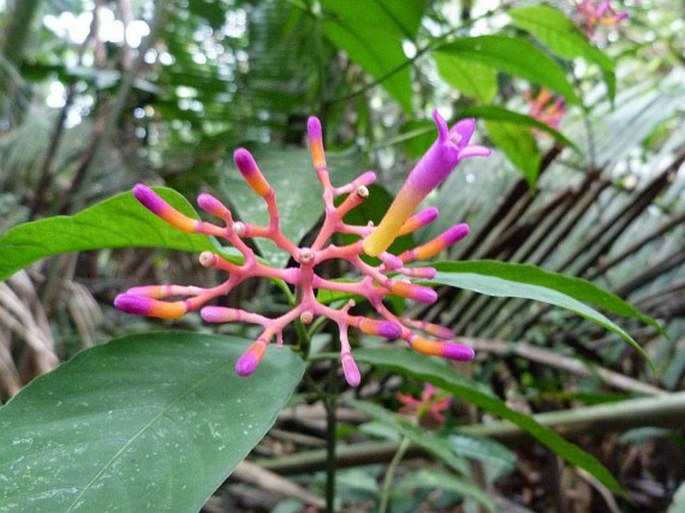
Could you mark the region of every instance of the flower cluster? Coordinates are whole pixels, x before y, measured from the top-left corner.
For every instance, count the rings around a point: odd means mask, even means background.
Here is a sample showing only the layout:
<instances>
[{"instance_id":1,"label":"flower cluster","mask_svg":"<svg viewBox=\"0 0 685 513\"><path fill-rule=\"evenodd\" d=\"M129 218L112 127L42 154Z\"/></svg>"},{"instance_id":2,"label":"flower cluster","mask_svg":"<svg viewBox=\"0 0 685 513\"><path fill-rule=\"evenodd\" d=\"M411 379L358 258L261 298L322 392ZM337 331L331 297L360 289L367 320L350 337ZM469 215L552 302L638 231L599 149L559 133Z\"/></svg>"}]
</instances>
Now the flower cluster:
<instances>
[{"instance_id":1,"label":"flower cluster","mask_svg":"<svg viewBox=\"0 0 685 513\"><path fill-rule=\"evenodd\" d=\"M556 96L548 89L544 87L539 90L537 96L533 97L529 91L526 91L522 94L528 103L529 111L529 115L533 118L558 131L562 119L567 110L565 99L560 96Z\"/></svg>"},{"instance_id":2,"label":"flower cluster","mask_svg":"<svg viewBox=\"0 0 685 513\"><path fill-rule=\"evenodd\" d=\"M597 26L615 26L630 15L626 12L617 12L612 5L610 0L582 0L576 4L576 11L579 17L578 23L589 37L593 36Z\"/></svg>"},{"instance_id":3,"label":"flower cluster","mask_svg":"<svg viewBox=\"0 0 685 513\"><path fill-rule=\"evenodd\" d=\"M419 426L428 429L436 429L442 427L445 423L445 416L444 412L448 410L452 402L451 397L446 393L437 389L436 387L429 383L425 383L420 398L398 392L396 396L398 400L402 405L398 411L400 413L409 416L414 419Z\"/></svg>"},{"instance_id":4,"label":"flower cluster","mask_svg":"<svg viewBox=\"0 0 685 513\"><path fill-rule=\"evenodd\" d=\"M435 302L438 297L432 288L410 282L408 278L429 279L436 275L433 268L407 265L432 257L465 237L469 230L465 223L456 224L433 240L395 256L386 250L396 237L411 233L435 220L439 216L436 208L428 208L413 215L414 210L427 193L444 180L462 158L489 155L488 148L468 145L475 127L474 119L462 120L450 130L436 111L433 116L438 128L438 138L410 174L407 181L377 228L372 225L353 225L344 221L345 215L369 197L368 186L376 180L376 174L369 170L344 186L334 187L331 183L323 147L321 124L315 116L308 120L308 141L314 169L323 189L324 219L318 234L309 247L299 247L281 232L276 194L250 153L242 147L234 152L234 162L251 189L265 201L269 216L268 225L261 226L235 220L230 210L216 198L206 193L200 194L197 201L200 208L222 221L220 225L191 218L177 211L146 185L137 184L132 193L142 205L177 229L190 233L200 233L226 240L242 254L242 263L234 263L210 251L199 254L200 265L228 272L228 279L216 287L206 288L171 284L134 287L116 297L115 306L124 312L165 319L175 319L198 309L203 320L210 323L243 322L262 326L262 332L237 361L235 369L239 376L248 376L256 370L265 353L268 344L274 339L281 345L285 327L297 319L308 325L321 315L336 323L339 329L342 368L347 382L354 387L360 383L360 373L352 355L348 335L349 326L368 334L393 339L402 338L417 352L457 360L471 360L474 355L472 348L453 341L454 335L450 329L439 325L398 316L384 305L383 299L390 294L428 304ZM205 305L212 300L228 293L241 283L252 277L270 278L284 281L295 289L298 302L290 311L274 318L236 308ZM285 268L273 268L259 260L247 241L258 237L269 239L289 255L297 265ZM362 297L376 310L381 319L352 314L354 299L337 309L316 299L319 289ZM341 281L320 276L316 266L333 259L345 260L362 275L358 281ZM350 234L357 237L353 243L337 246L332 239L337 234ZM378 265L369 264L362 257L364 253L378 258ZM345 196L336 206L335 199Z\"/></svg>"}]
</instances>

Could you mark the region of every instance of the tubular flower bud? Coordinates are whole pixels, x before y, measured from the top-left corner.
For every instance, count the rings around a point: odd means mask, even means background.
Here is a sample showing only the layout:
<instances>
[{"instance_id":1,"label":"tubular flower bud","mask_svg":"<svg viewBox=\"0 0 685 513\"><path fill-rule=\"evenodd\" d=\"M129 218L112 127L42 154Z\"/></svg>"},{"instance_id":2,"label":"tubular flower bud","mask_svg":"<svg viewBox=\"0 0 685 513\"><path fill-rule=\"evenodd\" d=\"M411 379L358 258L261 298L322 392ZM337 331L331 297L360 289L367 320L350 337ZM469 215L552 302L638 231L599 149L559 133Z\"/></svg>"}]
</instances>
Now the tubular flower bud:
<instances>
[{"instance_id":1,"label":"tubular flower bud","mask_svg":"<svg viewBox=\"0 0 685 513\"><path fill-rule=\"evenodd\" d=\"M233 322L241 319L240 310L232 308L212 306L203 307L200 313L202 318L206 322L214 323Z\"/></svg>"},{"instance_id":2,"label":"tubular flower bud","mask_svg":"<svg viewBox=\"0 0 685 513\"><path fill-rule=\"evenodd\" d=\"M237 375L244 377L250 375L256 370L264 356L266 349L267 342L260 338L251 345L236 362L235 369Z\"/></svg>"},{"instance_id":3,"label":"tubular flower bud","mask_svg":"<svg viewBox=\"0 0 685 513\"><path fill-rule=\"evenodd\" d=\"M469 226L465 223L461 223L454 226L429 242L418 247L407 251L399 257L405 263L417 260L425 260L431 258L446 249L450 247L468 235L469 231Z\"/></svg>"},{"instance_id":4,"label":"tubular flower bud","mask_svg":"<svg viewBox=\"0 0 685 513\"><path fill-rule=\"evenodd\" d=\"M309 117L307 125L307 130L309 146L312 159L312 163L315 170L318 170L326 167L326 160L323 146L322 129L320 121L315 117Z\"/></svg>"},{"instance_id":5,"label":"tubular flower bud","mask_svg":"<svg viewBox=\"0 0 685 513\"><path fill-rule=\"evenodd\" d=\"M430 207L413 215L405 221L400 230L398 235L405 235L413 232L433 222L439 215L438 209L434 207Z\"/></svg>"},{"instance_id":6,"label":"tubular flower bud","mask_svg":"<svg viewBox=\"0 0 685 513\"><path fill-rule=\"evenodd\" d=\"M216 198L208 193L202 193L198 196L197 201L199 206L208 213L218 218L224 219L225 218L229 218L231 214L227 207Z\"/></svg>"},{"instance_id":7,"label":"tubular flower bud","mask_svg":"<svg viewBox=\"0 0 685 513\"><path fill-rule=\"evenodd\" d=\"M187 313L187 306L184 301L166 302L157 300L152 298L127 294L120 294L115 299L114 304L116 308L125 312L140 315L165 319L177 319Z\"/></svg>"},{"instance_id":8,"label":"tubular flower bud","mask_svg":"<svg viewBox=\"0 0 685 513\"><path fill-rule=\"evenodd\" d=\"M179 212L170 205L151 189L143 184L137 184L132 191L137 200L149 210L171 225L180 230L189 233L193 233L197 231L198 221L187 216Z\"/></svg>"},{"instance_id":9,"label":"tubular flower bud","mask_svg":"<svg viewBox=\"0 0 685 513\"><path fill-rule=\"evenodd\" d=\"M474 349L468 346L451 342L433 341L416 335L410 342L411 347L418 352L428 355L437 356L451 360L462 361L469 361L473 359L475 355Z\"/></svg>"},{"instance_id":10,"label":"tubular flower bud","mask_svg":"<svg viewBox=\"0 0 685 513\"><path fill-rule=\"evenodd\" d=\"M361 381L361 375L357 365L351 353L347 352L341 355L341 362L343 370L343 373L348 384L353 387L357 387Z\"/></svg>"},{"instance_id":11,"label":"tubular flower bud","mask_svg":"<svg viewBox=\"0 0 685 513\"><path fill-rule=\"evenodd\" d=\"M189 218L173 208L149 187L139 184L132 191L140 203L173 226L185 232L210 235L227 242L239 253L238 258L229 258L223 250L203 251L199 256L200 265L228 275L224 282L211 288L170 284L133 287L115 298L115 307L129 313L165 319L175 319L198 309L201 317L207 323L241 322L260 326L264 330L235 363L235 372L245 377L256 371L272 339L282 345L286 327L295 321L310 325L316 319L327 318L338 325L340 336L340 357L343 375L350 386L358 386L362 377L353 357L348 335L348 328L355 328L366 334L392 339L403 339L418 352L458 360L473 358L472 348L447 341L454 336L450 329L430 323L398 317L384 305L383 299L392 294L414 301L430 304L436 301L437 293L429 287L394 278L395 274L430 280L437 272L431 267L404 267L407 262L429 258L458 241L469 231L465 224L457 225L430 242L396 256L384 250L397 235L413 232L438 218L438 210L431 207L411 216L412 211L429 191L443 180L460 159L488 154L488 149L467 145L475 127L472 120L462 121L450 130L436 112L434 116L438 127L439 139L415 167L390 210L376 230L371 223L353 224L345 221L347 213L358 207L370 194L367 186L377 178L371 170L338 187L331 185L323 147L321 125L317 118L309 118L308 137L315 172L323 190L324 211L319 233L313 235L309 245L298 246L281 230L279 210L275 192L268 183L249 152L241 148L234 152L235 163L252 190L264 200L269 218L268 224L261 226L244 221L235 222L229 209L218 199L207 193L199 194L198 205L209 214L223 221L222 226ZM296 303L291 310L274 317L231 307L213 306L208 303L233 291L236 286L251 278L271 279L287 283L292 288ZM257 257L253 248L244 242L245 238L269 239L275 247L287 253L289 264L286 268L272 267ZM381 318L372 318L348 313L357 304L351 299L341 308L338 302L321 299L332 294L343 294L365 300ZM336 268L354 269L362 276L336 278L318 274ZM332 241L340 233L357 239L337 247ZM380 263L370 264L361 256L365 253L380 257ZM348 266L329 265L331 260L345 260ZM424 338L415 332L445 340L441 342Z\"/></svg>"},{"instance_id":12,"label":"tubular flower bud","mask_svg":"<svg viewBox=\"0 0 685 513\"><path fill-rule=\"evenodd\" d=\"M382 337L392 339L400 337L402 333L400 326L399 326L393 322L387 321L381 321L362 317L360 321L357 323L357 327L363 332L371 335L382 336Z\"/></svg>"},{"instance_id":13,"label":"tubular flower bud","mask_svg":"<svg viewBox=\"0 0 685 513\"><path fill-rule=\"evenodd\" d=\"M389 289L391 293L426 304L433 304L437 299L437 293L431 288L410 283L403 281L394 281Z\"/></svg>"},{"instance_id":14,"label":"tubular flower bud","mask_svg":"<svg viewBox=\"0 0 685 513\"><path fill-rule=\"evenodd\" d=\"M253 157L250 152L243 148L238 148L234 153L234 161L240 172L248 184L259 196L264 197L268 196L272 190L269 184L258 167Z\"/></svg>"},{"instance_id":15,"label":"tubular flower bud","mask_svg":"<svg viewBox=\"0 0 685 513\"><path fill-rule=\"evenodd\" d=\"M478 156L486 156L491 153L489 149L479 146L467 146L475 129L475 119L465 119L457 123L452 129L448 129L446 122L435 110L433 116L438 129L438 139L416 165L412 170L389 209L374 232L364 242L364 251L370 256L377 256L388 248L399 234L403 225L423 199L444 180L461 159Z\"/></svg>"}]
</instances>

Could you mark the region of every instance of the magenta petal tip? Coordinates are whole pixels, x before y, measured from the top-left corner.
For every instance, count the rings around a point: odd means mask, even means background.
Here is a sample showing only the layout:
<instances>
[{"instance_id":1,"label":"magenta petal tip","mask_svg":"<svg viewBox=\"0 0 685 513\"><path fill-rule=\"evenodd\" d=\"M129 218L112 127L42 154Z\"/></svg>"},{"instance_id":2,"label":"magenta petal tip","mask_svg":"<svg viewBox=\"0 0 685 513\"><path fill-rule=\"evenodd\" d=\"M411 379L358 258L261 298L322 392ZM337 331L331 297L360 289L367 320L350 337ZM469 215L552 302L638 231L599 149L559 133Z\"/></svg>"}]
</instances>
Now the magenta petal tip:
<instances>
[{"instance_id":1,"label":"magenta petal tip","mask_svg":"<svg viewBox=\"0 0 685 513\"><path fill-rule=\"evenodd\" d=\"M149 312L151 304L151 300L148 298L136 296L124 293L117 295L114 301L114 306L118 309L127 313L139 315L145 315Z\"/></svg>"},{"instance_id":2,"label":"magenta petal tip","mask_svg":"<svg viewBox=\"0 0 685 513\"><path fill-rule=\"evenodd\" d=\"M350 386L355 387L359 385L361 381L361 375L355 361L350 353L346 353L342 356L341 360L343 371L346 381Z\"/></svg>"},{"instance_id":3,"label":"magenta petal tip","mask_svg":"<svg viewBox=\"0 0 685 513\"><path fill-rule=\"evenodd\" d=\"M434 289L427 287L422 287L417 286L413 295L412 299L425 304L431 304L437 301L437 293Z\"/></svg>"},{"instance_id":4,"label":"magenta petal tip","mask_svg":"<svg viewBox=\"0 0 685 513\"><path fill-rule=\"evenodd\" d=\"M150 187L140 183L133 186L132 192L135 198L143 205L154 213L158 213L162 211L166 204Z\"/></svg>"},{"instance_id":5,"label":"magenta petal tip","mask_svg":"<svg viewBox=\"0 0 685 513\"><path fill-rule=\"evenodd\" d=\"M311 139L320 139L322 136L322 129L320 121L316 116L312 116L308 118L307 127L308 137Z\"/></svg>"},{"instance_id":6,"label":"magenta petal tip","mask_svg":"<svg viewBox=\"0 0 685 513\"><path fill-rule=\"evenodd\" d=\"M254 158L250 152L246 149L241 147L235 150L233 156L234 161L240 172L244 174L252 172L256 167L256 162Z\"/></svg>"},{"instance_id":7,"label":"magenta petal tip","mask_svg":"<svg viewBox=\"0 0 685 513\"><path fill-rule=\"evenodd\" d=\"M245 377L251 375L257 368L260 362L256 356L251 352L247 352L241 356L236 363L235 367L235 371L238 376Z\"/></svg>"},{"instance_id":8,"label":"magenta petal tip","mask_svg":"<svg viewBox=\"0 0 685 513\"><path fill-rule=\"evenodd\" d=\"M442 351L442 357L452 360L461 361L468 361L473 360L475 356L475 352L473 348L469 346L461 344L447 342L443 344Z\"/></svg>"},{"instance_id":9,"label":"magenta petal tip","mask_svg":"<svg viewBox=\"0 0 685 513\"><path fill-rule=\"evenodd\" d=\"M378 335L387 338L391 339L400 338L402 331L400 326L393 322L387 321L380 321L378 325L377 331Z\"/></svg>"}]
</instances>

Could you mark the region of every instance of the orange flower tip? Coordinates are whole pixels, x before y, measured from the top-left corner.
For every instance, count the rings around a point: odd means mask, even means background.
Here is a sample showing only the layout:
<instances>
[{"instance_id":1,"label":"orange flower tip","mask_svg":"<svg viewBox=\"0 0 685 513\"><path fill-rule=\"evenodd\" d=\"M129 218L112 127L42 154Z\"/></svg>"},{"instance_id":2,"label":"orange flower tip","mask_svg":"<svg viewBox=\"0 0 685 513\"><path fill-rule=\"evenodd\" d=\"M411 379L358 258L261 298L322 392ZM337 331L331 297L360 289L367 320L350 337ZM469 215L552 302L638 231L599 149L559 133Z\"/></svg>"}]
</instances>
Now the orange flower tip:
<instances>
[{"instance_id":1,"label":"orange flower tip","mask_svg":"<svg viewBox=\"0 0 685 513\"><path fill-rule=\"evenodd\" d=\"M357 365L352 356L350 352L342 353L341 360L344 375L347 383L352 387L356 387L360 384L361 380L361 375Z\"/></svg>"},{"instance_id":2,"label":"orange flower tip","mask_svg":"<svg viewBox=\"0 0 685 513\"><path fill-rule=\"evenodd\" d=\"M133 187L132 192L135 198L143 205L158 216L171 207L163 200L163 199L148 186L139 183Z\"/></svg>"},{"instance_id":3,"label":"orange flower tip","mask_svg":"<svg viewBox=\"0 0 685 513\"><path fill-rule=\"evenodd\" d=\"M316 117L312 116L308 118L307 127L308 138L311 140L322 140L322 128L320 120Z\"/></svg>"},{"instance_id":4,"label":"orange flower tip","mask_svg":"<svg viewBox=\"0 0 685 513\"><path fill-rule=\"evenodd\" d=\"M444 342L442 346L441 356L444 358L457 361L469 361L473 360L475 356L475 352L473 348L466 345L448 342Z\"/></svg>"},{"instance_id":5,"label":"orange flower tip","mask_svg":"<svg viewBox=\"0 0 685 513\"><path fill-rule=\"evenodd\" d=\"M235 367L236 374L242 377L251 375L258 367L266 351L266 344L263 340L259 339L253 343L243 355L237 360Z\"/></svg>"},{"instance_id":6,"label":"orange flower tip","mask_svg":"<svg viewBox=\"0 0 685 513\"><path fill-rule=\"evenodd\" d=\"M207 193L203 193L198 196L197 201L198 205L204 210L210 214L216 217L221 218L225 217L229 212L227 208L217 199L213 196Z\"/></svg>"},{"instance_id":7,"label":"orange flower tip","mask_svg":"<svg viewBox=\"0 0 685 513\"><path fill-rule=\"evenodd\" d=\"M369 194L369 192L368 188L364 185L359 185L356 190L355 193L361 200L368 198Z\"/></svg>"}]
</instances>

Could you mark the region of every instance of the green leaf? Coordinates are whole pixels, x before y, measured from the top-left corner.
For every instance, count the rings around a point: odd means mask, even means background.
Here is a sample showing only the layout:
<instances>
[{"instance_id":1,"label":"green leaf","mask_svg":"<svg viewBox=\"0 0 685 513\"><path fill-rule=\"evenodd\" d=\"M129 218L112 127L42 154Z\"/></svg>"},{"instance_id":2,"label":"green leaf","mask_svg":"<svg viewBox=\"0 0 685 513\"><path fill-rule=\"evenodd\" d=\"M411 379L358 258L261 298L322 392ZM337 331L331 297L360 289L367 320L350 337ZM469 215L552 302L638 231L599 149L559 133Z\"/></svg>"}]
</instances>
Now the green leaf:
<instances>
[{"instance_id":1,"label":"green leaf","mask_svg":"<svg viewBox=\"0 0 685 513\"><path fill-rule=\"evenodd\" d=\"M325 35L334 45L342 49L366 72L381 83L382 87L396 99L408 115L412 113L412 85L409 65L412 61L405 55L402 44L406 41L414 41L418 29L427 4L427 0L405 0L401 2L360 2L356 0L322 0L321 4L324 8L323 29Z\"/></svg>"},{"instance_id":2,"label":"green leaf","mask_svg":"<svg viewBox=\"0 0 685 513\"><path fill-rule=\"evenodd\" d=\"M514 123L502 121L486 120L485 125L490 137L497 147L501 149L515 166L520 170L531 188L534 188L538 177L541 159L535 138L531 132L530 128Z\"/></svg>"},{"instance_id":3,"label":"green leaf","mask_svg":"<svg viewBox=\"0 0 685 513\"><path fill-rule=\"evenodd\" d=\"M378 405L366 401L348 400L347 403L351 406L367 414L388 426L392 428L403 436L408 438L411 442L420 447L441 460L447 465L461 474L466 476L470 475L470 470L465 460L459 455L445 449L449 444L446 439L433 436L430 432L411 423L407 419L393 413Z\"/></svg>"},{"instance_id":4,"label":"green leaf","mask_svg":"<svg viewBox=\"0 0 685 513\"><path fill-rule=\"evenodd\" d=\"M581 101L574 91L563 69L560 65L531 43L523 38L499 36L493 35L459 39L439 48L440 52L456 55L462 60L489 66L504 73L524 78L532 82L546 86L566 98L567 102L580 105Z\"/></svg>"},{"instance_id":5,"label":"green leaf","mask_svg":"<svg viewBox=\"0 0 685 513\"><path fill-rule=\"evenodd\" d=\"M574 149L576 152L580 153L578 146L561 133L548 125L537 120L527 115L522 114L497 106L476 106L465 109L459 112L459 118L475 117L476 118L504 122L520 126L527 126L548 133L556 140L561 143Z\"/></svg>"},{"instance_id":6,"label":"green leaf","mask_svg":"<svg viewBox=\"0 0 685 513\"><path fill-rule=\"evenodd\" d=\"M323 215L322 189L314 171L308 150L299 148L290 148L274 149L268 146L256 146L250 148L260 169L276 192L279 209L281 229L286 236L297 245ZM239 219L258 225L266 225L268 221L268 214L265 202L250 188L232 163L223 173L220 185L222 192L218 197L231 203ZM332 186L341 186L351 181L361 173L359 151L355 148L342 152L327 152L327 160ZM272 265L283 267L291 256L277 247L269 240L258 238L253 240L264 259Z\"/></svg>"},{"instance_id":7,"label":"green leaf","mask_svg":"<svg viewBox=\"0 0 685 513\"><path fill-rule=\"evenodd\" d=\"M451 474L433 469L424 468L409 474L397 484L393 493L397 493L403 490L409 489L413 490L417 488L421 489L450 491L464 497L469 497L477 500L484 506L487 511L496 512L499 510L490 496L475 485L458 478Z\"/></svg>"},{"instance_id":8,"label":"green leaf","mask_svg":"<svg viewBox=\"0 0 685 513\"><path fill-rule=\"evenodd\" d=\"M133 247L156 247L196 252L207 250L218 252L218 247L209 237L199 234L187 234L171 226L147 210L129 193L122 193L90 207L72 216L57 216L26 223L13 227L0 237L0 279L4 279L19 270L42 258L66 252L110 248ZM157 187L156 191L173 206L187 215L198 218L190 205L179 193L170 189Z\"/></svg>"},{"instance_id":9,"label":"green leaf","mask_svg":"<svg viewBox=\"0 0 685 513\"><path fill-rule=\"evenodd\" d=\"M550 6L542 5L513 9L508 11L515 26L528 32L544 44L553 52L562 58L569 59L577 57L582 57L600 66L608 89L609 97L613 100L615 93L615 63L597 47L589 42L587 38L578 28L575 24L560 11Z\"/></svg>"},{"instance_id":10,"label":"green leaf","mask_svg":"<svg viewBox=\"0 0 685 513\"><path fill-rule=\"evenodd\" d=\"M497 92L497 73L492 67L474 62L471 60L461 58L459 55L453 53L436 51L434 55L438 71L443 79L451 86L463 93L479 100L484 103L488 103L492 101Z\"/></svg>"},{"instance_id":11,"label":"green leaf","mask_svg":"<svg viewBox=\"0 0 685 513\"><path fill-rule=\"evenodd\" d=\"M393 348L384 348L364 349L355 350L355 360L420 380L428 382L478 407L487 412L512 422L570 463L584 469L609 488L620 493L625 493L612 475L595 457L562 438L552 430L538 423L531 417L511 409L502 401L472 381L460 375L445 361L419 355L408 350L404 351Z\"/></svg>"},{"instance_id":12,"label":"green leaf","mask_svg":"<svg viewBox=\"0 0 685 513\"><path fill-rule=\"evenodd\" d=\"M206 500L268 431L303 375L304 364L290 349L269 348L259 369L249 378L239 378L233 371L234 363L249 342L235 337L201 335L185 331L128 336L83 352L54 371L33 381L0 410L0 510L4 512L118 512L163 511L197 513Z\"/></svg>"},{"instance_id":13,"label":"green leaf","mask_svg":"<svg viewBox=\"0 0 685 513\"><path fill-rule=\"evenodd\" d=\"M567 309L591 321L620 336L634 347L647 361L653 369L653 365L647 354L631 336L608 318L588 305L594 305L616 314L633 317L658 328L658 323L618 297L585 280L545 271L535 266L491 261L466 261L462 262L441 262L435 266L438 271L436 277L431 282L474 291L480 293L500 297L513 297L540 301Z\"/></svg>"}]
</instances>

